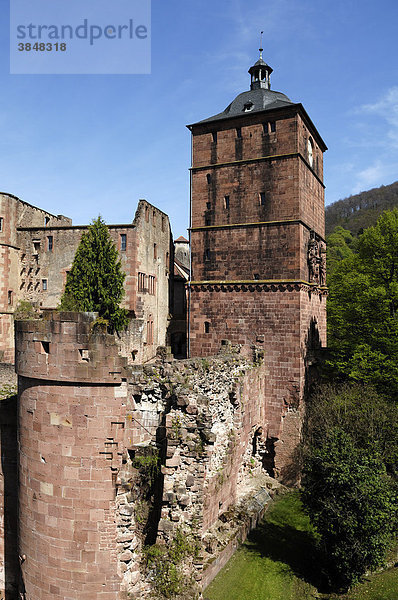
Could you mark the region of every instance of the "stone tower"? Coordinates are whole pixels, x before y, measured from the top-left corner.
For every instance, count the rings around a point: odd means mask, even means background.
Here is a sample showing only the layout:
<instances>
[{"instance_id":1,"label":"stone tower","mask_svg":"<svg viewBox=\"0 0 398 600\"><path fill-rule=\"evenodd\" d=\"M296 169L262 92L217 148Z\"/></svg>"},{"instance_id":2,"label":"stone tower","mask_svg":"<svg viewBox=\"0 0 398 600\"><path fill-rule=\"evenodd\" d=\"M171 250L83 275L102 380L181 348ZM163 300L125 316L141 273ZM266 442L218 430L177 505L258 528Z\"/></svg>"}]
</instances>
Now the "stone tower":
<instances>
[{"instance_id":1,"label":"stone tower","mask_svg":"<svg viewBox=\"0 0 398 600\"><path fill-rule=\"evenodd\" d=\"M26 600L63 600L116 599L121 597L121 583L123 575L119 570L117 543L119 516L115 490L116 476L121 466L125 435L127 386L123 377L126 360L120 357L112 335L95 331L94 313L54 313L49 320L16 321L16 370L18 374L19 401L18 432L19 456L19 553L22 558L19 591Z\"/></svg>"},{"instance_id":2,"label":"stone tower","mask_svg":"<svg viewBox=\"0 0 398 600\"><path fill-rule=\"evenodd\" d=\"M204 356L217 353L223 340L247 346L263 346L268 370L266 405L269 438L272 446L279 441L279 468L286 467L287 458L300 427L300 407L315 349L326 344L326 315L323 154L327 148L301 103L293 103L285 94L271 90L270 79L272 68L264 62L260 48L260 58L249 70L251 81L250 90L239 94L223 112L187 127L192 131L191 204L191 231L192 271L189 286L189 343L191 356Z\"/></svg>"}]
</instances>

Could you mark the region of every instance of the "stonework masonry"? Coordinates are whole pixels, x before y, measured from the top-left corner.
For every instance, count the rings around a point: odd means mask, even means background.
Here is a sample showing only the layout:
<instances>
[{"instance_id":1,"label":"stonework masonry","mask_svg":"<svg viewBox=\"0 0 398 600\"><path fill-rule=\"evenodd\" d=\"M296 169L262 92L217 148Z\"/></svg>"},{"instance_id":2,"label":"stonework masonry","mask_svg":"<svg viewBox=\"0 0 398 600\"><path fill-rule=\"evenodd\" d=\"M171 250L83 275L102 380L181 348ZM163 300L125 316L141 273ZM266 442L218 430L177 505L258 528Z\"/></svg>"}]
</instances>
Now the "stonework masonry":
<instances>
[{"instance_id":1,"label":"stonework masonry","mask_svg":"<svg viewBox=\"0 0 398 600\"><path fill-rule=\"evenodd\" d=\"M263 348L267 367L272 376L267 382L265 397L268 438L276 448L275 467L278 475L287 478L292 460L289 456L299 441L303 411L303 400L315 351L326 344L326 306L325 269L323 156L326 146L301 104L295 104L282 94L271 91L265 74L269 68L261 58L249 71L257 74L250 91L240 94L222 113L189 126L192 136L191 199L191 242L192 266L189 287L189 349L191 357L211 355L218 351L222 340L249 347L255 343ZM310 257L309 248L315 248Z\"/></svg>"},{"instance_id":2,"label":"stonework masonry","mask_svg":"<svg viewBox=\"0 0 398 600\"><path fill-rule=\"evenodd\" d=\"M187 239L179 238L174 249L167 215L141 199L133 223L108 226L126 273L124 305L132 317L127 331L115 336L103 329L95 313L56 313L69 268L85 226L73 226L67 217L51 215L7 194L0 194L0 350L2 362L13 362L13 314L20 299L34 304L40 316L15 322L15 341L18 400L10 393L1 406L0 594L7 600L128 600L162 598L162 572L170 563L168 551L184 539L190 550L175 566L174 576L188 585L189 597L196 599L265 511L281 483L295 484L298 476L295 455L302 428L305 396L313 378L318 351L326 345L326 313L323 158L326 146L302 105L270 89L270 68L261 58L250 68L251 90L238 95L222 113L189 126L192 134L190 261Z\"/></svg>"},{"instance_id":3,"label":"stonework masonry","mask_svg":"<svg viewBox=\"0 0 398 600\"><path fill-rule=\"evenodd\" d=\"M2 285L0 292L0 350L3 362L14 362L13 314L20 300L26 301L43 310L52 310L58 306L74 256L82 235L87 230L87 226L72 226L70 219L62 216L56 217L40 209L33 207L13 196L0 193L0 270ZM134 220L131 224L109 226L110 235L118 250L123 270L126 274L124 306L132 317L128 336L124 336L123 342L128 349L130 361L145 362L154 358L158 346L166 344L166 335L170 310L170 290L172 275L173 248L169 220L165 214L142 199L138 206Z\"/></svg>"},{"instance_id":4,"label":"stonework masonry","mask_svg":"<svg viewBox=\"0 0 398 600\"><path fill-rule=\"evenodd\" d=\"M267 376L261 352L248 357L227 345L224 353L215 358L178 361L166 358L148 367L128 365L126 357L121 357L114 337L96 328L95 314L86 313L53 313L49 319L16 322L16 366L19 389L18 425L19 433L19 556L26 556L21 565L21 574L6 572L8 589L23 587L26 600L58 600L100 599L145 598L151 591L151 579L143 568L142 550L145 540L142 518L147 518L159 542L170 543L178 528L191 533L203 548L188 572L199 588L214 576L213 561L221 568L250 520L247 498L259 492L264 506L270 500L262 469L270 458L263 434L266 423L266 407L261 401ZM155 498L143 497L134 458L154 448L160 457Z\"/></svg>"}]
</instances>

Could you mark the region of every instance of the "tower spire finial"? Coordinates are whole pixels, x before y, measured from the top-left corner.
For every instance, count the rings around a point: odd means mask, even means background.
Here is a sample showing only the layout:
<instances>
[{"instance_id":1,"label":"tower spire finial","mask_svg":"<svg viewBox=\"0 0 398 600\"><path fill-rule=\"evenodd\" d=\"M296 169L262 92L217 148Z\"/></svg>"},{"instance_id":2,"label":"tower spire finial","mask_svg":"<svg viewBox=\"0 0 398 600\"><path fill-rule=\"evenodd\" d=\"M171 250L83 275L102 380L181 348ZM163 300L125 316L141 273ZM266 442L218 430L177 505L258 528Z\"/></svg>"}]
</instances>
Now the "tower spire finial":
<instances>
[{"instance_id":1,"label":"tower spire finial","mask_svg":"<svg viewBox=\"0 0 398 600\"><path fill-rule=\"evenodd\" d=\"M262 55L263 49L262 39L264 31L261 31L260 34L260 46L259 50L260 54L260 59L264 58L263 57Z\"/></svg>"}]
</instances>

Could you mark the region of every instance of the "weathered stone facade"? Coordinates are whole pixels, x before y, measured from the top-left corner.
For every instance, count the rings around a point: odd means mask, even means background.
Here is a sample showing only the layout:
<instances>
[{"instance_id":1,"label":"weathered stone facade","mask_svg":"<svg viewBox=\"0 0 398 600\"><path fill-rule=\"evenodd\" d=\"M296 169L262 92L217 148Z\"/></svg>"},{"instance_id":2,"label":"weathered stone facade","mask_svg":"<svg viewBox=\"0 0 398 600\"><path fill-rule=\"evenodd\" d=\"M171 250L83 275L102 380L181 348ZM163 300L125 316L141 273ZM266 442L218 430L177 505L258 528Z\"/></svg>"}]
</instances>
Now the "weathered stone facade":
<instances>
[{"instance_id":1,"label":"weathered stone facade","mask_svg":"<svg viewBox=\"0 0 398 600\"><path fill-rule=\"evenodd\" d=\"M184 339L188 261L187 240L178 240L175 263L168 217L144 201L140 201L133 224L108 226L127 274L125 305L132 317L128 332L114 337L101 329L95 314L50 312L58 303L78 242L86 227L75 227L64 217L55 217L5 194L1 195L0 245L3 288L0 292L0 347L4 360L11 360L12 314L19 298L36 304L45 317L16 322L16 369L18 374L19 402L10 397L0 410L3 503L0 509L0 583L9 600L122 600L161 597L164 569L171 568L175 583L186 581L193 600L219 570L265 510L277 484L269 475L295 482L298 470L293 457L301 432L303 400L317 350L326 343L324 210L322 154L326 147L302 106L269 89L270 67L260 59L251 69L252 91L239 95L221 115L190 126L193 137L191 230L192 270L187 286L189 351L192 359L174 361L165 345L171 338L177 355L185 356ZM173 565L169 551L178 547L179 560ZM174 274L180 285L178 290L169 286ZM176 319L168 328L170 307Z\"/></svg>"},{"instance_id":2,"label":"weathered stone facade","mask_svg":"<svg viewBox=\"0 0 398 600\"><path fill-rule=\"evenodd\" d=\"M21 268L20 241L18 227L27 227L32 226L41 227L45 226L70 225L71 220L61 215L55 216L29 204L12 195L0 193L0 278L1 282L0 291L0 361L5 362L14 362L14 344L13 313L18 302L22 296L20 292L21 278L20 272Z\"/></svg>"},{"instance_id":3,"label":"weathered stone facade","mask_svg":"<svg viewBox=\"0 0 398 600\"><path fill-rule=\"evenodd\" d=\"M87 230L87 226L72 226L71 220L62 216L57 217L30 205L13 196L2 194L0 198L0 250L1 254L0 269L2 288L0 296L0 359L5 362L14 362L13 314L20 300L28 301L42 310L55 309L59 303L74 256L82 235ZM166 214L141 199L132 224L118 225L109 225L109 232L119 252L123 269L126 274L123 306L128 309L132 318L128 335L123 336L123 342L129 352L129 361L146 362L156 357L156 347L166 344L166 335L170 310L170 282L172 275L173 248L169 220Z\"/></svg>"},{"instance_id":4,"label":"weathered stone facade","mask_svg":"<svg viewBox=\"0 0 398 600\"><path fill-rule=\"evenodd\" d=\"M309 243L316 242L318 248L324 245L324 207L323 156L326 146L301 104L292 103L285 95L270 90L268 74L273 71L260 59L250 71L257 74L250 91L239 95L223 113L189 126L192 133L191 236L192 269L189 287L189 347L191 356L207 356L217 353L223 340L248 346L257 344L264 348L266 366L271 374L265 394L268 439L276 446L275 468L279 475L288 476L291 453L299 440L301 409L313 350L326 345L326 295L324 258L319 254L315 257L316 269L309 262Z\"/></svg>"},{"instance_id":5,"label":"weathered stone facade","mask_svg":"<svg viewBox=\"0 0 398 600\"><path fill-rule=\"evenodd\" d=\"M264 436L266 417L263 399L267 377L262 352L253 351L252 357L241 356L240 350L226 346L225 353L213 358L175 361L166 357L148 367L128 365L126 357L121 357L115 338L97 329L94 313L53 313L49 319L16 322L16 365L19 387L18 425L19 429L19 554L22 558L21 573L9 569L5 577L9 590L23 589L27 600L106 599L145 598L153 587L153 577L143 566L142 547L149 540L171 545L178 529L193 537L201 551L184 567L199 587L209 581L226 560L269 499L266 477L260 475L269 458ZM149 453L159 457L159 469L154 471L154 484L148 495L140 475L139 458ZM251 509L247 499L257 491L259 505Z\"/></svg>"}]
</instances>

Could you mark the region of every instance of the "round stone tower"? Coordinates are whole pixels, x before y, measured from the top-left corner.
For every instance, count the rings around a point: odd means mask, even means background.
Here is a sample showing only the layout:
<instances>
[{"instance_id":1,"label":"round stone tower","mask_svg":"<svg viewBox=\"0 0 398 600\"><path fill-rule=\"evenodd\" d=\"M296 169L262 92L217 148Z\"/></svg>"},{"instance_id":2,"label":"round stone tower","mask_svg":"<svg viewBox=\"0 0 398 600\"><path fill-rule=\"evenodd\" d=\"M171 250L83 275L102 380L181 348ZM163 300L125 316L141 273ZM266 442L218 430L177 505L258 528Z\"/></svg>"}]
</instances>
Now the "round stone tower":
<instances>
[{"instance_id":1,"label":"round stone tower","mask_svg":"<svg viewBox=\"0 0 398 600\"><path fill-rule=\"evenodd\" d=\"M16 322L16 367L19 383L19 437L20 453L19 476L19 551L21 566L20 590L27 600L118 600L121 596L115 541L117 537L117 520L115 510L115 478L122 451L122 439L126 406L126 385L123 379L124 360L119 356L113 336L95 330L95 315L88 313L53 313L49 320Z\"/></svg>"}]
</instances>

